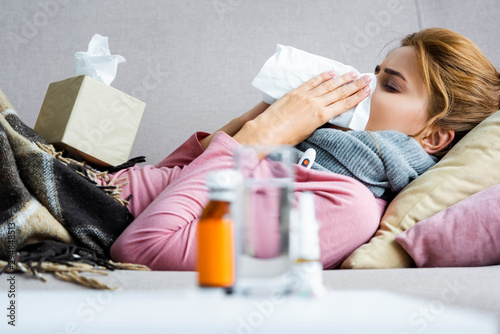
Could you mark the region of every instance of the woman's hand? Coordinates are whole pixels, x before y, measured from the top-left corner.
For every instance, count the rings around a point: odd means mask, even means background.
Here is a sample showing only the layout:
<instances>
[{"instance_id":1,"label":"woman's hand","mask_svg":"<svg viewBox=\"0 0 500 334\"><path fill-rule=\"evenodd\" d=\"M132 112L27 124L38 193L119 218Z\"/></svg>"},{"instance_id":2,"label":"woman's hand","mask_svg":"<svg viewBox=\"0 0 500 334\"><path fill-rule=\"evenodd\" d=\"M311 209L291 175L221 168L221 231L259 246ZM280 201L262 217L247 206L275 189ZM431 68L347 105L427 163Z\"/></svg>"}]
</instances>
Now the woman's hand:
<instances>
[{"instance_id":1,"label":"woman's hand","mask_svg":"<svg viewBox=\"0 0 500 334\"><path fill-rule=\"evenodd\" d=\"M370 89L368 85L371 79L368 75L356 80L356 73L350 73L334 78L334 73L331 71L320 74L285 95L252 121L246 122L240 131L234 135L234 139L243 145L264 144L279 144L296 145L311 135L313 131L333 118L354 107L369 95ZM344 85L354 80L352 84Z\"/></svg>"},{"instance_id":2,"label":"woman's hand","mask_svg":"<svg viewBox=\"0 0 500 334\"><path fill-rule=\"evenodd\" d=\"M228 123L218 130L206 137L201 140L200 143L205 150L211 142L213 138L217 132L222 131L226 133L231 136L233 136L240 131L246 122L250 121L254 119L259 115L265 111L269 106L266 102L262 101L254 107L242 115L238 117L233 119Z\"/></svg>"}]
</instances>

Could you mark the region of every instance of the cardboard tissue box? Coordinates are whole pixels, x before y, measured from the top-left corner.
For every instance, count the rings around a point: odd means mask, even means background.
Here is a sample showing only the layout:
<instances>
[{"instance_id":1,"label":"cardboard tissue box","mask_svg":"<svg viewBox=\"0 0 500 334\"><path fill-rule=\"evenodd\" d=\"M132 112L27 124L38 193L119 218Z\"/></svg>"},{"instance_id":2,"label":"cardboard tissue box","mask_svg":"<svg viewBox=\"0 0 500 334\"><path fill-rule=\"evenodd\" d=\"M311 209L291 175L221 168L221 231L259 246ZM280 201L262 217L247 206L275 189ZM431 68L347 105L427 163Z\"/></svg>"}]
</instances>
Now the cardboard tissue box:
<instances>
[{"instance_id":1,"label":"cardboard tissue box","mask_svg":"<svg viewBox=\"0 0 500 334\"><path fill-rule=\"evenodd\" d=\"M48 142L67 149L73 149L87 161L100 165L118 165L127 161L145 108L146 104L130 96L87 75L83 75L50 84L46 94L34 129Z\"/></svg>"},{"instance_id":2,"label":"cardboard tissue box","mask_svg":"<svg viewBox=\"0 0 500 334\"><path fill-rule=\"evenodd\" d=\"M110 56L107 38L99 35L94 35L87 52L77 52L75 56L75 67L77 74L84 74L61 81L50 83L34 129L46 140L57 147L76 152L87 161L101 166L114 166L127 162L145 107L144 103L114 88L109 85L116 75L117 64L126 60L122 56Z\"/></svg>"}]
</instances>

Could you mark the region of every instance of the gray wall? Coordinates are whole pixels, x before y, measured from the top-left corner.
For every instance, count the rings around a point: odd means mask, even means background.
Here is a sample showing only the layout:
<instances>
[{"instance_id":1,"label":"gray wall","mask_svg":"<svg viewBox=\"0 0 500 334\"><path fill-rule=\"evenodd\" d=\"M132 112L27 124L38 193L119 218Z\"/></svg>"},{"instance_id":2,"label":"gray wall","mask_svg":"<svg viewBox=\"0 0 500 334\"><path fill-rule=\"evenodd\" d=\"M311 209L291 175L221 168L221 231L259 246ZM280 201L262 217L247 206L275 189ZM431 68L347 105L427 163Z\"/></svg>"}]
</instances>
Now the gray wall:
<instances>
[{"instance_id":1,"label":"gray wall","mask_svg":"<svg viewBox=\"0 0 500 334\"><path fill-rule=\"evenodd\" d=\"M146 155L149 163L156 163L173 150L196 130L213 131L226 122L252 107L260 100L260 93L249 84L267 58L273 54L277 43L289 45L352 65L362 72L372 71L401 37L422 28L438 26L455 30L476 42L496 67L500 68L500 44L498 40L500 4L497 0L468 1L464 0L360 0L356 1L298 0L216 0L162 1L158 0L82 1L59 0L15 1L0 0L1 39L0 86L28 125L33 127L49 83L73 76L73 56L76 51L85 51L92 35L96 33L109 37L111 53L125 56L127 62L119 65L117 77L112 86L144 101L147 105L131 156Z\"/></svg>"}]
</instances>

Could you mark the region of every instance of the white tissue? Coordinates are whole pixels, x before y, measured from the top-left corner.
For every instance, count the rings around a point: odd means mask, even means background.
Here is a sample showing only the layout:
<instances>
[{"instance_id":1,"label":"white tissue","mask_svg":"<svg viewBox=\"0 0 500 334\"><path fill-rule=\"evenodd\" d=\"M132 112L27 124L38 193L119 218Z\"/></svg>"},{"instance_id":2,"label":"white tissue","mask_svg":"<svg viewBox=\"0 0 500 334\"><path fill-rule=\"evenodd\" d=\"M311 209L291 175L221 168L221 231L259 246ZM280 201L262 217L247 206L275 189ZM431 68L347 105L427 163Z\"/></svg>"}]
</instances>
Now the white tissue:
<instances>
[{"instance_id":1,"label":"white tissue","mask_svg":"<svg viewBox=\"0 0 500 334\"><path fill-rule=\"evenodd\" d=\"M75 53L75 63L74 63L76 75L87 75L99 80L108 85L110 85L116 76L117 68L118 64L126 61L125 58L119 55L111 55L108 43L108 37L105 37L98 34L95 34L89 43L87 52L80 51Z\"/></svg>"},{"instance_id":2,"label":"white tissue","mask_svg":"<svg viewBox=\"0 0 500 334\"><path fill-rule=\"evenodd\" d=\"M370 95L362 101L355 107L331 119L329 122L336 125L354 130L364 130L368 122L370 111L371 97L376 87L376 76L372 73L367 73L361 74L351 66L345 65L339 62L320 56L316 55L288 46L277 44L276 53L270 58L266 62L251 84L263 92L263 98L265 102L271 104L291 90L296 88L306 81L319 74L326 71L333 70L336 72L336 77L351 71L358 73L358 77L362 75L369 75L372 79L369 85L371 89Z\"/></svg>"}]
</instances>

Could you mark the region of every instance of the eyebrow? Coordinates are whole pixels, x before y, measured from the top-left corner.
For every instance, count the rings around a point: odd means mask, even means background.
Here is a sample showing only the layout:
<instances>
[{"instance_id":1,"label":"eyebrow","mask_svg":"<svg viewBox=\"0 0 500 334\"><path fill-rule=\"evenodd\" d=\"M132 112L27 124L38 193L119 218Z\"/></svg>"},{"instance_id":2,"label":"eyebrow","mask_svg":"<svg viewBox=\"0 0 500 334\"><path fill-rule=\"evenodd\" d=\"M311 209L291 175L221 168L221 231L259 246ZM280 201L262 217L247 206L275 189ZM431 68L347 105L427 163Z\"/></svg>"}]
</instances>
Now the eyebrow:
<instances>
[{"instance_id":1,"label":"eyebrow","mask_svg":"<svg viewBox=\"0 0 500 334\"><path fill-rule=\"evenodd\" d=\"M385 67L387 68L384 68L384 72L391 75L395 75L401 78L406 82L407 81L405 77L399 72L393 69L389 68ZM378 72L380 69L380 65L377 65L375 69L375 72Z\"/></svg>"}]
</instances>

